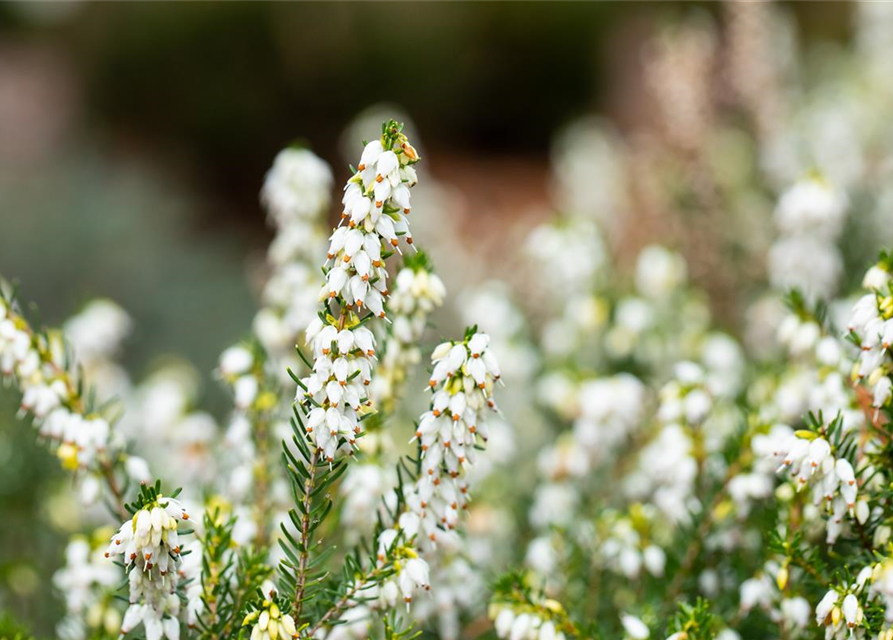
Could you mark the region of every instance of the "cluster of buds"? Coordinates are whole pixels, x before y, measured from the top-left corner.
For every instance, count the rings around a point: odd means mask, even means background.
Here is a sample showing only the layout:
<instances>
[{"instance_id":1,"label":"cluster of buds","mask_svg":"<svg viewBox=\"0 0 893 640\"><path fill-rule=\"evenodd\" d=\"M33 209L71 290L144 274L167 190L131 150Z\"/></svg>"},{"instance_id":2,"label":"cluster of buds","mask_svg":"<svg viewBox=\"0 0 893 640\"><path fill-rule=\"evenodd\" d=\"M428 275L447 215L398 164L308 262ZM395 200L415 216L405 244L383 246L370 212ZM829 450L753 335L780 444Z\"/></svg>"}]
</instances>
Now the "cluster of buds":
<instances>
[{"instance_id":1,"label":"cluster of buds","mask_svg":"<svg viewBox=\"0 0 893 640\"><path fill-rule=\"evenodd\" d=\"M465 467L474 464L476 438L486 442L488 438L487 413L497 410L493 394L494 385L501 377L498 361L489 347L489 337L471 327L462 341L447 341L436 347L432 355L433 372L428 382L433 394L429 410L420 417L414 440L418 440L421 451L421 469L416 483L406 491L405 498L410 511L418 517L420 532L433 545L455 528L460 510L466 507L468 486L464 480Z\"/></svg>"},{"instance_id":2,"label":"cluster of buds","mask_svg":"<svg viewBox=\"0 0 893 640\"><path fill-rule=\"evenodd\" d=\"M258 607L246 615L242 624L243 628L251 625L250 640L296 640L299 636L293 617L287 613L283 613L274 595L271 599L263 600Z\"/></svg>"},{"instance_id":3,"label":"cluster of buds","mask_svg":"<svg viewBox=\"0 0 893 640\"><path fill-rule=\"evenodd\" d=\"M341 223L332 235L324 268L326 281L320 294L323 308L307 329L306 337L314 356L310 375L301 380L296 399L307 414L307 429L317 449L331 462L339 450L351 451L358 433L360 419L373 410L364 388L371 383L375 351L375 336L363 324L373 316L385 318L384 303L388 293L386 259L399 244L398 235L412 243L406 215L409 211L409 189L417 180L411 165L418 161L418 156L402 132L402 127L392 121L384 125L381 139L366 145L357 172L348 180L344 197L344 212ZM366 310L372 314L361 317ZM337 317L332 307L337 305Z\"/></svg>"},{"instance_id":4,"label":"cluster of buds","mask_svg":"<svg viewBox=\"0 0 893 640\"><path fill-rule=\"evenodd\" d=\"M14 383L22 392L21 411L32 415L41 436L53 445L63 467L73 471L92 468L98 455L108 448L111 436L109 422L97 415L85 415L83 402L78 394L76 385L65 366L66 356L63 338L58 332L36 332L11 304L0 298L0 369L5 380Z\"/></svg>"},{"instance_id":5,"label":"cluster of buds","mask_svg":"<svg viewBox=\"0 0 893 640\"><path fill-rule=\"evenodd\" d=\"M172 497L166 497L159 493L160 484L154 486L143 486L138 500L132 507L133 516L123 524L112 538L105 553L106 557L122 556L129 578L129 607L124 617L121 632L127 634L142 622L148 640L158 640L164 635L170 640L178 640L180 600L176 591L180 577L181 550L179 526L190 518L180 501Z\"/></svg>"}]
</instances>

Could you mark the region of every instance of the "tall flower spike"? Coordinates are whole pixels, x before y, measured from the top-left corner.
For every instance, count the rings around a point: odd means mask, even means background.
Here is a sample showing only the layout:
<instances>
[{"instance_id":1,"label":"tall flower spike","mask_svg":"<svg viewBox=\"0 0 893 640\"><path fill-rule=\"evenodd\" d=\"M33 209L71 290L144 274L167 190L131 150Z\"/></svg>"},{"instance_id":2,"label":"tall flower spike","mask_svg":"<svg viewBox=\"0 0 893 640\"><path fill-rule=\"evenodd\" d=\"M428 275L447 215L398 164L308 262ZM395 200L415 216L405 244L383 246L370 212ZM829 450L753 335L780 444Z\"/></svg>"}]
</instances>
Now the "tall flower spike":
<instances>
[{"instance_id":1,"label":"tall flower spike","mask_svg":"<svg viewBox=\"0 0 893 640\"><path fill-rule=\"evenodd\" d=\"M299 336L316 314L317 305L316 292L322 281L318 266L326 246L326 214L330 207L333 178L329 166L306 148L287 148L279 153L267 174L261 193L261 199L268 213L268 218L276 233L268 252L270 275L263 291L264 305L255 316L253 329L270 357L270 372L284 382L287 378L287 367L295 368L298 363L294 348Z\"/></svg>"},{"instance_id":2,"label":"tall flower spike","mask_svg":"<svg viewBox=\"0 0 893 640\"><path fill-rule=\"evenodd\" d=\"M402 132L402 126L391 120L384 125L380 139L366 144L356 172L348 181L344 190L342 220L332 234L324 268L325 284L320 293L322 308L307 330L306 337L313 354L312 373L302 380L296 399L302 406L307 416L307 430L315 446L331 462L339 451L350 452L360 431L359 420L372 411L366 388L371 382L375 359L375 337L364 324L375 317L385 319L384 303L388 295L386 260L395 250L399 251L399 238L412 242L407 216L410 210L410 189L417 181L413 165L419 157Z\"/></svg>"},{"instance_id":3,"label":"tall flower spike","mask_svg":"<svg viewBox=\"0 0 893 640\"><path fill-rule=\"evenodd\" d=\"M415 485L409 489L406 499L414 524L408 528L418 530L428 546L436 544L443 537L452 536L461 511L468 503L468 487L464 478L467 467L474 464L477 439L486 442L488 438L487 414L497 409L493 394L494 385L501 375L498 363L489 346L489 336L471 328L462 341L441 343L432 354L433 372L428 383L433 393L429 411L421 415L414 439L419 441L421 452L421 470Z\"/></svg>"}]
</instances>

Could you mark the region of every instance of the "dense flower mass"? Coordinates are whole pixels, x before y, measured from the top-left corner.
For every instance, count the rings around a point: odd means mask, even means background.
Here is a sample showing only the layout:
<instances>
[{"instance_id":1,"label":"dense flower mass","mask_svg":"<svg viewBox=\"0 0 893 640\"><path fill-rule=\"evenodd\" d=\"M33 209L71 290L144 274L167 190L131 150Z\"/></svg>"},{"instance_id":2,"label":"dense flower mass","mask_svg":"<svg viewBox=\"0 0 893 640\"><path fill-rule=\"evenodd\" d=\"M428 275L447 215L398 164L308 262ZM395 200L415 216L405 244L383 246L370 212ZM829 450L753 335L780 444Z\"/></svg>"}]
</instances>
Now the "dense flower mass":
<instances>
[{"instance_id":1,"label":"dense flower mass","mask_svg":"<svg viewBox=\"0 0 893 640\"><path fill-rule=\"evenodd\" d=\"M72 500L68 483L51 482L35 539L58 527L70 535L64 563L52 580L66 608L55 634L63 640L101 640L121 636L177 640L410 640L418 633L441 640L730 640L893 639L893 257L878 245L890 241L891 159L889 128L892 11L860 5L854 51L843 45L808 63L809 81L796 82L797 47L783 8L771 3L736 3L667 30L645 50L642 89L656 109L646 127L618 130L591 117L568 127L556 143L550 180L555 214L491 215L487 198L470 199L416 171L419 156L399 123L390 120L357 151L336 212L331 212L333 172L307 148L289 148L277 155L261 190L262 212L276 234L259 274L259 309L249 330L223 350L212 375L231 392L231 415L223 429L202 405L205 394L185 364L166 359L139 379L116 362L138 322L109 300L88 303L59 330L41 328L13 289L0 283L0 373L20 393L19 412L74 480L78 501ZM22 600L33 587L32 574L15 566L3 572ZM156 474L183 487L183 493L162 493ZM531 194L518 180L510 192L526 202ZM435 240L419 252L412 232Z\"/></svg>"}]
</instances>

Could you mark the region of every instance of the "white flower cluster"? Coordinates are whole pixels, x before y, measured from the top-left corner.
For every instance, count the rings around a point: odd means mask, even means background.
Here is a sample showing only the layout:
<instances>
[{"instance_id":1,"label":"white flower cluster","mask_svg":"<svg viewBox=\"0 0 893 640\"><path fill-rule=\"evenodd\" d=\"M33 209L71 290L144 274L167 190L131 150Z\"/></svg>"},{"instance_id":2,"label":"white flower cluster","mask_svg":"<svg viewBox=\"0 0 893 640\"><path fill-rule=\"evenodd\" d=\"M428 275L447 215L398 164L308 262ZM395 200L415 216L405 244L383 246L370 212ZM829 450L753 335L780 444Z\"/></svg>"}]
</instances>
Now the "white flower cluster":
<instances>
[{"instance_id":1,"label":"white flower cluster","mask_svg":"<svg viewBox=\"0 0 893 640\"><path fill-rule=\"evenodd\" d=\"M105 560L103 550L98 547L94 549L88 540L81 537L74 537L69 543L65 552L65 565L53 575L53 584L64 599L66 608L66 615L57 627L57 635L63 640L83 640L88 637L93 626L101 628L111 635L117 634L122 623L119 611L107 604L107 597L121 580L122 576L120 569Z\"/></svg>"},{"instance_id":2,"label":"white flower cluster","mask_svg":"<svg viewBox=\"0 0 893 640\"><path fill-rule=\"evenodd\" d=\"M686 520L690 511L699 508L693 495L694 484L698 474L698 463L695 457L695 437L701 437L699 429L709 415L714 404L714 399L707 389L707 376L703 368L694 362L684 361L676 365L674 378L662 388L660 394L661 402L657 414L661 426L657 434L640 452L637 470L627 478L627 490L634 496L651 495L653 503L674 523Z\"/></svg>"},{"instance_id":3,"label":"white flower cluster","mask_svg":"<svg viewBox=\"0 0 893 640\"><path fill-rule=\"evenodd\" d=\"M308 330L307 337L313 346L314 364L313 373L302 380L304 388L298 390L298 400L312 405L307 414L306 428L318 448L328 460L333 461L340 446L339 439L347 441L343 453L350 453L360 430L359 420L367 411L370 404L365 388L371 383L375 345L375 338L370 330L362 326L338 329L337 325L323 323L317 318Z\"/></svg>"},{"instance_id":4,"label":"white flower cluster","mask_svg":"<svg viewBox=\"0 0 893 640\"><path fill-rule=\"evenodd\" d=\"M81 312L69 319L63 326L63 330L81 363L90 363L99 359L106 359L114 356L124 339L130 334L133 324L132 320L122 308L111 300L97 299L86 305Z\"/></svg>"},{"instance_id":5,"label":"white flower cluster","mask_svg":"<svg viewBox=\"0 0 893 640\"><path fill-rule=\"evenodd\" d=\"M410 512L418 517L418 525L414 529L421 534L422 545L434 545L451 535L468 500L468 487L463 477L467 468L474 465L476 440L488 441L489 434L487 413L497 410L493 395L494 385L502 375L496 358L489 346L489 335L477 332L460 342L447 341L436 347L432 354L433 370L428 383L433 393L430 410L421 415L415 436L421 448L421 471L415 484L405 496ZM416 533L403 527L409 537Z\"/></svg>"},{"instance_id":6,"label":"white flower cluster","mask_svg":"<svg viewBox=\"0 0 893 640\"><path fill-rule=\"evenodd\" d=\"M300 334L314 317L318 308L316 294L321 282L318 266L323 251L325 215L330 205L333 176L327 164L307 149L287 148L279 153L267 175L261 193L261 199L276 230L276 235L270 246L268 258L272 270L263 292L264 307L255 316L253 327L256 334L273 361L272 373L285 380L287 366L298 366L294 349Z\"/></svg>"},{"instance_id":7,"label":"white flower cluster","mask_svg":"<svg viewBox=\"0 0 893 640\"><path fill-rule=\"evenodd\" d=\"M506 640L565 640L566 636L549 616L549 604L553 602L547 600L542 610L531 610L517 611L510 605L491 605L490 616L493 620L497 637ZM560 606L556 602L554 606Z\"/></svg>"},{"instance_id":8,"label":"white flower cluster","mask_svg":"<svg viewBox=\"0 0 893 640\"><path fill-rule=\"evenodd\" d=\"M388 558L395 569L395 574L374 587L370 587L367 591L376 596L380 605L392 608L402 599L408 609L415 595L419 590L426 591L430 590L430 568L428 562L418 555L417 551L409 546L398 544L395 549L395 542L401 533L397 528L385 529L379 537L378 544L378 556L379 564L384 564ZM400 530L405 524L411 531L412 525L407 517L401 517L399 523Z\"/></svg>"},{"instance_id":9,"label":"white flower cluster","mask_svg":"<svg viewBox=\"0 0 893 640\"><path fill-rule=\"evenodd\" d=\"M772 285L780 291L799 290L807 300L828 299L834 294L842 269L842 258L835 243L842 230L848 206L847 197L822 179L811 177L799 181L780 197L775 214L776 223L780 236L769 252L769 274Z\"/></svg>"},{"instance_id":10,"label":"white flower cluster","mask_svg":"<svg viewBox=\"0 0 893 640\"><path fill-rule=\"evenodd\" d=\"M387 602L391 602L399 590L407 604L411 602L415 588L429 589L429 563L418 555L418 550L426 551L431 559L439 544L454 549L460 546L456 529L460 513L468 503L468 487L465 477L466 469L475 463L474 447L479 436L485 443L488 437L487 412L496 410L493 389L501 374L495 357L489 348L489 337L482 333L469 333L462 342L443 342L432 353L433 370L429 383L433 395L430 410L421 415L413 441L418 440L421 453L421 468L415 483L404 488L405 509L393 527L380 533L378 544L379 562L384 563L393 553L392 549L401 537L404 543L397 548L397 553L409 556L407 562L394 561L397 574L381 586L381 597Z\"/></svg>"},{"instance_id":11,"label":"white flower cluster","mask_svg":"<svg viewBox=\"0 0 893 640\"><path fill-rule=\"evenodd\" d=\"M190 517L180 502L154 493L154 500L144 503L131 519L123 523L119 530L113 537L105 553L106 557L123 556L123 561L129 572L130 605L125 614L121 632L126 635L142 622L145 628L146 640L160 640L163 636L171 640L178 640L180 632L179 614L180 600L176 592L180 577L179 570L181 549L178 531L179 523L187 521Z\"/></svg>"},{"instance_id":12,"label":"white flower cluster","mask_svg":"<svg viewBox=\"0 0 893 640\"><path fill-rule=\"evenodd\" d=\"M843 517L848 511L862 524L869 518L869 507L865 501L857 501L858 486L854 470L850 462L842 457L835 457L831 444L825 438L810 431L798 431L785 438L774 453L775 458L781 460L779 471L787 471L795 480L798 491L807 486L812 486L813 501L815 505L825 504L831 514L827 527L827 542L832 545L843 529Z\"/></svg>"},{"instance_id":13,"label":"white flower cluster","mask_svg":"<svg viewBox=\"0 0 893 640\"><path fill-rule=\"evenodd\" d=\"M869 595L865 587L868 581L872 578L873 572L872 567L866 567L861 570L852 584L843 584L840 589L834 588L828 590L816 607L815 612L816 624L825 627L825 636L827 640L843 640L847 638L855 638L859 640L865 637L864 618L864 610L860 598Z\"/></svg>"},{"instance_id":14,"label":"white flower cluster","mask_svg":"<svg viewBox=\"0 0 893 640\"><path fill-rule=\"evenodd\" d=\"M599 542L598 553L602 561L608 568L633 580L639 577L643 569L649 574L658 578L663 577L666 563L666 554L661 547L644 537L641 525L637 527L632 517L619 517L609 513L600 518L604 524L608 525L608 534ZM653 507L647 508L637 514L636 520L650 523L656 520ZM651 527L656 531L657 527Z\"/></svg>"},{"instance_id":15,"label":"white flower cluster","mask_svg":"<svg viewBox=\"0 0 893 640\"><path fill-rule=\"evenodd\" d=\"M798 313L790 312L779 321L777 331L778 342L785 348L787 355L786 365L777 379L764 379L752 387L751 392L766 397L753 397L763 419L768 422L783 422L795 424L810 412L833 416L841 414L846 432L862 425L865 419L865 415L855 397L849 377L853 363L844 344L839 339L822 328L813 317L801 317Z\"/></svg>"},{"instance_id":16,"label":"white flower cluster","mask_svg":"<svg viewBox=\"0 0 893 640\"><path fill-rule=\"evenodd\" d=\"M95 468L96 457L109 447L111 435L110 426L104 418L96 415L84 415L83 403L64 365L65 357L62 337L57 334L35 333L24 318L4 301L0 299L0 369L5 380L18 386L22 392L21 410L33 415L40 434L53 445L63 466L70 470Z\"/></svg>"},{"instance_id":17,"label":"white flower cluster","mask_svg":"<svg viewBox=\"0 0 893 640\"><path fill-rule=\"evenodd\" d=\"M798 596L791 597L779 588L780 578L784 580L788 569L771 560L758 575L742 582L739 588L740 610L745 613L757 608L766 612L771 620L789 630L793 637L798 637L809 627L811 615L811 606L805 598Z\"/></svg>"},{"instance_id":18,"label":"white flower cluster","mask_svg":"<svg viewBox=\"0 0 893 640\"><path fill-rule=\"evenodd\" d=\"M420 361L419 341L423 337L430 314L443 303L446 291L442 281L423 260L416 264L412 264L401 269L395 279L395 286L389 298L387 308L392 323L390 334L385 343L384 351L373 386L373 399L388 413L397 399L400 389L410 369Z\"/></svg>"},{"instance_id":19,"label":"white flower cluster","mask_svg":"<svg viewBox=\"0 0 893 640\"><path fill-rule=\"evenodd\" d=\"M323 310L309 325L306 335L307 342L312 345L314 360L311 374L303 379L296 398L304 407L307 417L307 428L316 446L328 460L332 460L343 443L345 453L352 450L362 415L368 414L371 403L364 388L371 383L376 341L372 332L364 326L359 314L367 310L379 318L385 318L384 303L388 293L385 261L392 248L398 248L400 235L408 242L412 241L406 216L410 210L409 188L416 183L416 174L411 165L419 160L416 152L396 126L386 127L381 139L369 143L364 149L357 172L348 181L343 199L344 209L341 223L331 236L326 265L326 282L322 289ZM339 318L330 315L330 300L339 306Z\"/></svg>"},{"instance_id":20,"label":"white flower cluster","mask_svg":"<svg viewBox=\"0 0 893 640\"><path fill-rule=\"evenodd\" d=\"M608 460L642 422L647 404L645 386L633 375L624 373L585 381L577 385L556 373L541 380L543 394L562 404L556 408L559 412L574 416L573 431L542 448L537 459L539 471L548 480L538 486L529 513L530 522L539 530L553 525L566 526L573 522L579 501L579 490L575 483L585 478L599 463ZM534 547L535 540L528 551L529 558Z\"/></svg>"},{"instance_id":21,"label":"white flower cluster","mask_svg":"<svg viewBox=\"0 0 893 640\"><path fill-rule=\"evenodd\" d=\"M879 408L886 406L893 395L893 381L890 377L891 368L890 349L893 344L893 295L891 295L889 265L884 260L867 271L862 285L871 291L860 298L854 305L846 328L859 339L860 347L858 376L872 388L873 406Z\"/></svg>"}]
</instances>

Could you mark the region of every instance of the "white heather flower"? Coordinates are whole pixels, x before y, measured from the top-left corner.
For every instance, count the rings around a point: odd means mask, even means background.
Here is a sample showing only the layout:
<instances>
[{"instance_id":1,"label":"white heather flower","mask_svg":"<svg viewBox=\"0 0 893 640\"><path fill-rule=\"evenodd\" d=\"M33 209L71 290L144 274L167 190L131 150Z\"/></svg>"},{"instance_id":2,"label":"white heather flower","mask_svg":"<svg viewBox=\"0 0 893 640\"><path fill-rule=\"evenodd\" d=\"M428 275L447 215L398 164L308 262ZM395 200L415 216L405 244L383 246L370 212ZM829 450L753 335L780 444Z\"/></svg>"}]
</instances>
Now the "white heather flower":
<instances>
[{"instance_id":1,"label":"white heather flower","mask_svg":"<svg viewBox=\"0 0 893 640\"><path fill-rule=\"evenodd\" d=\"M221 355L219 368L222 375L228 377L232 376L236 377L246 373L250 370L254 362L254 358L251 352L246 348L242 346L232 346L224 351Z\"/></svg>"},{"instance_id":2,"label":"white heather flower","mask_svg":"<svg viewBox=\"0 0 893 640\"><path fill-rule=\"evenodd\" d=\"M841 232L848 205L846 195L835 189L826 181L813 178L807 178L796 183L780 197L775 213L775 220L780 233L785 235L814 234L833 241Z\"/></svg>"},{"instance_id":3,"label":"white heather flower","mask_svg":"<svg viewBox=\"0 0 893 640\"><path fill-rule=\"evenodd\" d=\"M656 299L665 298L676 291L686 283L687 277L687 267L683 257L659 245L652 245L643 249L640 253L637 260L635 278L637 290L647 298Z\"/></svg>"},{"instance_id":4,"label":"white heather flower","mask_svg":"<svg viewBox=\"0 0 893 640\"><path fill-rule=\"evenodd\" d=\"M132 320L122 308L110 300L99 299L91 302L77 315L69 319L63 326L63 330L70 341L78 358L83 362L88 363L100 358L107 358L115 354L123 341L129 334L132 328Z\"/></svg>"},{"instance_id":5,"label":"white heather flower","mask_svg":"<svg viewBox=\"0 0 893 640\"><path fill-rule=\"evenodd\" d=\"M832 589L827 592L826 593L816 607L816 623L820 625L825 624L833 609L838 603L840 597L837 591Z\"/></svg>"},{"instance_id":6,"label":"white heather flower","mask_svg":"<svg viewBox=\"0 0 893 640\"><path fill-rule=\"evenodd\" d=\"M821 179L807 178L797 183L781 196L775 214L775 220L780 236L769 252L769 275L773 286L780 290L798 289L810 301L829 298L834 292L842 270L842 258L835 243L842 230L847 208L847 197Z\"/></svg>"},{"instance_id":7,"label":"white heather flower","mask_svg":"<svg viewBox=\"0 0 893 640\"><path fill-rule=\"evenodd\" d=\"M863 612L861 606L857 597L852 593L847 595L844 599L842 607L843 614L848 627L852 629L857 626L861 626L863 617Z\"/></svg>"},{"instance_id":8,"label":"white heather flower","mask_svg":"<svg viewBox=\"0 0 893 640\"><path fill-rule=\"evenodd\" d=\"M866 273L862 282L862 287L866 289L881 291L887 286L890 281L891 277L890 273L880 265L873 265Z\"/></svg>"},{"instance_id":9,"label":"white heather flower","mask_svg":"<svg viewBox=\"0 0 893 640\"><path fill-rule=\"evenodd\" d=\"M645 406L645 387L634 375L624 373L610 377L584 382L579 388L577 400L580 416L574 423L574 435L578 444L595 460L601 460L610 455L612 450L624 442L642 420Z\"/></svg>"},{"instance_id":10,"label":"white heather flower","mask_svg":"<svg viewBox=\"0 0 893 640\"><path fill-rule=\"evenodd\" d=\"M566 299L592 289L604 269L606 258L606 251L597 225L592 220L572 219L541 224L532 230L526 241L526 249L537 265L544 265L540 273L549 281L543 283L544 290L557 299Z\"/></svg>"},{"instance_id":11,"label":"white heather flower","mask_svg":"<svg viewBox=\"0 0 893 640\"><path fill-rule=\"evenodd\" d=\"M650 631L641 619L628 614L621 615L621 622L628 637L632 640L647 640L650 636Z\"/></svg>"},{"instance_id":12,"label":"white heather flower","mask_svg":"<svg viewBox=\"0 0 893 640\"><path fill-rule=\"evenodd\" d=\"M740 606L743 611L748 611L756 607L764 609L768 609L771 605L774 590L774 586L771 578L766 573L762 573L757 577L746 580L740 585Z\"/></svg>"},{"instance_id":13,"label":"white heather flower","mask_svg":"<svg viewBox=\"0 0 893 640\"><path fill-rule=\"evenodd\" d=\"M272 167L268 172L261 193L261 199L272 217L276 220L278 226L283 227L296 220L314 218L327 209L330 203L333 180L331 171L327 164L307 149L289 148L282 150L276 157Z\"/></svg>"}]
</instances>

